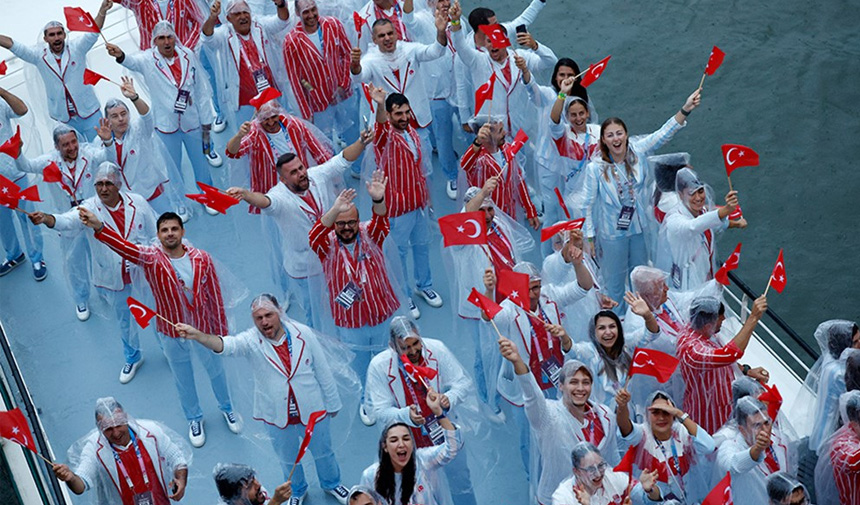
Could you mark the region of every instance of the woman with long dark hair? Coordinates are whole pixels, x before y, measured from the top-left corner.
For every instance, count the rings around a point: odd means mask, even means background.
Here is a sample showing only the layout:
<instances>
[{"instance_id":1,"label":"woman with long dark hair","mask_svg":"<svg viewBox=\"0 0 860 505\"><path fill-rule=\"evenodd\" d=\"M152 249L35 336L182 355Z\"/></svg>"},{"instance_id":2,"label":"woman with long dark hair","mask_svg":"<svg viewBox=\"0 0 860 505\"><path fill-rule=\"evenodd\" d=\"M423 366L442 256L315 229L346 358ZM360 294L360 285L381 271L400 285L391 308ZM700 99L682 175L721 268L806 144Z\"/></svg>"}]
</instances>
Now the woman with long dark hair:
<instances>
[{"instance_id":1,"label":"woman with long dark hair","mask_svg":"<svg viewBox=\"0 0 860 505\"><path fill-rule=\"evenodd\" d=\"M646 234L650 234L657 225L652 212L648 212L650 187L653 180L653 171L647 157L670 140L686 123L687 116L700 104L701 90L697 89L686 100L683 106L657 131L641 137L629 138L627 126L620 118L614 117L605 120L601 125L599 145L600 153L587 165L583 187L583 199L586 206L586 236L595 241L596 249L592 252L599 258L608 294L613 300L621 300L624 294L626 281L633 267L647 263ZM617 314L624 314L627 305L623 303L614 309Z\"/></svg>"},{"instance_id":2,"label":"woman with long dark hair","mask_svg":"<svg viewBox=\"0 0 860 505\"><path fill-rule=\"evenodd\" d=\"M441 405L442 396L429 388L426 403L436 417L437 425L423 427L430 431L440 429L445 431L445 440L441 445L416 449L410 426L399 422L389 425L382 433L379 443L379 461L368 467L362 474L361 484L371 487L385 499L388 505L450 505L451 500L449 491L440 483L439 468L453 460L463 445L460 432L445 415Z\"/></svg>"}]
</instances>

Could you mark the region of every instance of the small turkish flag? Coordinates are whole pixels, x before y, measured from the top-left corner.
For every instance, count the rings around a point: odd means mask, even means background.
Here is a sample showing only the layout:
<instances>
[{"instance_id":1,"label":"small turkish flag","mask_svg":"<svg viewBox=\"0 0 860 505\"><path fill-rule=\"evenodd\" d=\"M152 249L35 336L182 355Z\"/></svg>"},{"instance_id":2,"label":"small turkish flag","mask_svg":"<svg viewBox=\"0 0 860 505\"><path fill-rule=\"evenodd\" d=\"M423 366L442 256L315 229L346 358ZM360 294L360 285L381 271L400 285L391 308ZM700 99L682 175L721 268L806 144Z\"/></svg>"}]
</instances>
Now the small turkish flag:
<instances>
[{"instance_id":1,"label":"small turkish flag","mask_svg":"<svg viewBox=\"0 0 860 505\"><path fill-rule=\"evenodd\" d=\"M759 395L758 399L767 404L768 414L772 422L775 421L783 401L782 397L778 390L776 385L770 386L766 384L761 384L765 389L765 391Z\"/></svg>"},{"instance_id":2,"label":"small turkish flag","mask_svg":"<svg viewBox=\"0 0 860 505\"><path fill-rule=\"evenodd\" d=\"M729 285L728 272L732 271L738 268L742 243L739 243L732 253L714 275L715 280L719 283L727 286Z\"/></svg>"},{"instance_id":3,"label":"small turkish flag","mask_svg":"<svg viewBox=\"0 0 860 505\"><path fill-rule=\"evenodd\" d=\"M97 84L100 80L104 80L108 81L110 80L106 77L89 69L84 69L83 84L88 85L93 85Z\"/></svg>"},{"instance_id":4,"label":"small turkish flag","mask_svg":"<svg viewBox=\"0 0 860 505\"><path fill-rule=\"evenodd\" d=\"M507 162L510 163L511 161L521 149L528 140L529 138L524 131L520 128L512 142L506 144L503 148L503 154Z\"/></svg>"},{"instance_id":5,"label":"small turkish flag","mask_svg":"<svg viewBox=\"0 0 860 505\"><path fill-rule=\"evenodd\" d=\"M157 315L156 312L141 302L132 297L127 297L127 303L129 310L136 321L141 328L146 328L149 326L151 319Z\"/></svg>"},{"instance_id":6,"label":"small turkish flag","mask_svg":"<svg viewBox=\"0 0 860 505\"><path fill-rule=\"evenodd\" d=\"M491 25L480 25L479 30L485 34L489 39L493 48L498 49L502 49L511 46L511 43L507 36L505 28L499 24L493 24Z\"/></svg>"},{"instance_id":7,"label":"small turkish flag","mask_svg":"<svg viewBox=\"0 0 860 505\"><path fill-rule=\"evenodd\" d=\"M611 54L595 64L591 64L581 80L580 84L586 88L599 79L606 67L606 65L611 57Z\"/></svg>"},{"instance_id":8,"label":"small turkish flag","mask_svg":"<svg viewBox=\"0 0 860 505\"><path fill-rule=\"evenodd\" d=\"M64 13L68 30L73 31L99 33L100 31L91 14L78 7L64 7Z\"/></svg>"},{"instance_id":9,"label":"small turkish flag","mask_svg":"<svg viewBox=\"0 0 860 505\"><path fill-rule=\"evenodd\" d=\"M574 220L559 223L542 229L541 232L541 242L548 240L558 233L564 231L581 229L586 218L579 218Z\"/></svg>"},{"instance_id":10,"label":"small turkish flag","mask_svg":"<svg viewBox=\"0 0 860 505\"><path fill-rule=\"evenodd\" d=\"M0 175L0 205L10 208L17 208L19 199L20 187L12 181L4 176Z\"/></svg>"},{"instance_id":11,"label":"small turkish flag","mask_svg":"<svg viewBox=\"0 0 860 505\"><path fill-rule=\"evenodd\" d=\"M759 163L759 156L755 151L748 147L742 145L732 144L723 144L722 149L726 170L728 177L737 168L749 166L757 166Z\"/></svg>"},{"instance_id":12,"label":"small turkish flag","mask_svg":"<svg viewBox=\"0 0 860 505\"><path fill-rule=\"evenodd\" d=\"M786 285L787 280L783 257L783 250L780 249L779 255L771 275L769 283L778 293L782 293Z\"/></svg>"},{"instance_id":13,"label":"small turkish flag","mask_svg":"<svg viewBox=\"0 0 860 505\"><path fill-rule=\"evenodd\" d=\"M614 472L618 472L627 473L628 475L632 475L636 452L636 446L631 445L626 452L622 459L613 469Z\"/></svg>"},{"instance_id":14,"label":"small turkish flag","mask_svg":"<svg viewBox=\"0 0 860 505\"><path fill-rule=\"evenodd\" d=\"M20 156L22 144L20 132L20 125L16 127L16 133L0 146L0 152L9 156L14 159L16 159Z\"/></svg>"},{"instance_id":15,"label":"small turkish flag","mask_svg":"<svg viewBox=\"0 0 860 505\"><path fill-rule=\"evenodd\" d=\"M476 290L477 289L473 288L468 298L468 301L482 310L486 314L488 318L493 319L502 309L502 307Z\"/></svg>"},{"instance_id":16,"label":"small turkish flag","mask_svg":"<svg viewBox=\"0 0 860 505\"><path fill-rule=\"evenodd\" d=\"M0 437L1 437L16 443L38 454L34 439L25 417L19 408L4 412L0 412Z\"/></svg>"},{"instance_id":17,"label":"small turkish flag","mask_svg":"<svg viewBox=\"0 0 860 505\"><path fill-rule=\"evenodd\" d=\"M8 69L7 64L5 60L1 61L0 62L0 75L5 75Z\"/></svg>"},{"instance_id":18,"label":"small turkish flag","mask_svg":"<svg viewBox=\"0 0 860 505\"><path fill-rule=\"evenodd\" d=\"M372 113L376 111L374 109L375 105L373 99L371 95L369 85L366 83L362 83L362 88L365 98L369 104L370 110Z\"/></svg>"},{"instance_id":19,"label":"small turkish flag","mask_svg":"<svg viewBox=\"0 0 860 505\"><path fill-rule=\"evenodd\" d=\"M679 364L679 360L668 354L651 349L647 349L635 348L629 373L629 377L636 374L648 375L657 378L658 382L663 383L667 382Z\"/></svg>"},{"instance_id":20,"label":"small turkish flag","mask_svg":"<svg viewBox=\"0 0 860 505\"><path fill-rule=\"evenodd\" d=\"M270 101L281 97L281 93L276 89L272 87L268 87L249 100L249 104L255 107L258 111L262 105Z\"/></svg>"},{"instance_id":21,"label":"small turkish flag","mask_svg":"<svg viewBox=\"0 0 860 505\"><path fill-rule=\"evenodd\" d=\"M728 471L725 476L719 482L708 494L702 502L702 505L733 505L733 502L731 486L731 477Z\"/></svg>"},{"instance_id":22,"label":"small turkish flag","mask_svg":"<svg viewBox=\"0 0 860 505\"><path fill-rule=\"evenodd\" d=\"M493 101L492 100L494 92L494 87L496 79L496 74L494 73L490 76L489 80L478 88L475 93L475 111L477 115L487 100Z\"/></svg>"},{"instance_id":23,"label":"small turkish flag","mask_svg":"<svg viewBox=\"0 0 860 505\"><path fill-rule=\"evenodd\" d=\"M437 371L431 368L423 366L415 365L411 362L406 354L401 354L400 358L407 373L412 377L414 382L416 382L422 378L430 380L434 379L438 375Z\"/></svg>"},{"instance_id":24,"label":"small turkish flag","mask_svg":"<svg viewBox=\"0 0 860 505\"><path fill-rule=\"evenodd\" d=\"M186 194L185 196L223 214L226 214L226 210L240 202L239 200L228 195L217 188L203 183L197 182L198 186L203 190L203 194Z\"/></svg>"},{"instance_id":25,"label":"small turkish flag","mask_svg":"<svg viewBox=\"0 0 860 505\"><path fill-rule=\"evenodd\" d=\"M353 14L353 18L355 29L358 35L359 40L360 39L362 26L367 22L358 12L354 11Z\"/></svg>"},{"instance_id":26,"label":"small turkish flag","mask_svg":"<svg viewBox=\"0 0 860 505\"><path fill-rule=\"evenodd\" d=\"M487 244L487 238L485 214L481 211L469 212L456 213L444 216L438 219L440 230L442 234L445 247L460 245L470 245Z\"/></svg>"},{"instance_id":27,"label":"small turkish flag","mask_svg":"<svg viewBox=\"0 0 860 505\"><path fill-rule=\"evenodd\" d=\"M305 430L304 437L301 443L295 462L296 465L298 465L306 451L312 437L315 425L317 421L326 415L326 410L322 410L311 413Z\"/></svg>"},{"instance_id":28,"label":"small turkish flag","mask_svg":"<svg viewBox=\"0 0 860 505\"><path fill-rule=\"evenodd\" d=\"M59 183L64 190L72 196L73 192L69 186L64 182L62 173L56 163L52 161L51 163L44 168L42 173L44 181L48 183Z\"/></svg>"},{"instance_id":29,"label":"small turkish flag","mask_svg":"<svg viewBox=\"0 0 860 505\"><path fill-rule=\"evenodd\" d=\"M725 56L725 53L716 46L713 46L712 52L710 54L705 71L708 76L712 76L715 72L722 64Z\"/></svg>"},{"instance_id":30,"label":"small turkish flag","mask_svg":"<svg viewBox=\"0 0 860 505\"><path fill-rule=\"evenodd\" d=\"M530 310L529 287L530 283L528 274L515 272L508 270L501 270L497 272L497 281L496 290L512 302L518 305L526 310Z\"/></svg>"},{"instance_id":31,"label":"small turkish flag","mask_svg":"<svg viewBox=\"0 0 860 505\"><path fill-rule=\"evenodd\" d=\"M22 190L18 195L19 199L32 202L41 202L40 196L38 192L38 187L35 185Z\"/></svg>"}]
</instances>

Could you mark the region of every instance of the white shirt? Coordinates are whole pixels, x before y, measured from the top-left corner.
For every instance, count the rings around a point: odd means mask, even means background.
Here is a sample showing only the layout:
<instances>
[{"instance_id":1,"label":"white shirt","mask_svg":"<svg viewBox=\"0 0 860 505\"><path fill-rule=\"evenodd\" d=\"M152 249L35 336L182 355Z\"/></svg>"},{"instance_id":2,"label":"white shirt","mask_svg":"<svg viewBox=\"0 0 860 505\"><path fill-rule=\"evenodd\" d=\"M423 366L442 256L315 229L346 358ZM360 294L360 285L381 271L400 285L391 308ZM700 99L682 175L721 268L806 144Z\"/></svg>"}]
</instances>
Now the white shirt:
<instances>
[{"instance_id":1,"label":"white shirt","mask_svg":"<svg viewBox=\"0 0 860 505\"><path fill-rule=\"evenodd\" d=\"M169 258L175 272L177 276L183 285L183 291L189 302L193 303L194 270L189 257L187 254L183 254L183 256L179 258Z\"/></svg>"}]
</instances>

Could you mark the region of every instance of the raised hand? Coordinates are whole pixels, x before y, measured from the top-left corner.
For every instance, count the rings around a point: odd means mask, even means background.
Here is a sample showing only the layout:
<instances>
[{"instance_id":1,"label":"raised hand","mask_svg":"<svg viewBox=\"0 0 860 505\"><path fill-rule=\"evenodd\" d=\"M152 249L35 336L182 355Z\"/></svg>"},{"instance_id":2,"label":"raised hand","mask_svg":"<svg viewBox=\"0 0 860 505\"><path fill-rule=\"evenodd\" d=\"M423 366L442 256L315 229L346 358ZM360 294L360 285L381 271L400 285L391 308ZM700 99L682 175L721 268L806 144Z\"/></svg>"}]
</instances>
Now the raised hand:
<instances>
[{"instance_id":1,"label":"raised hand","mask_svg":"<svg viewBox=\"0 0 860 505\"><path fill-rule=\"evenodd\" d=\"M590 505L590 495L584 487L580 485L576 485L573 487L573 491L578 502L582 505Z\"/></svg>"},{"instance_id":2,"label":"raised hand","mask_svg":"<svg viewBox=\"0 0 860 505\"><path fill-rule=\"evenodd\" d=\"M93 127L99 137L103 142L109 142L112 138L112 132L110 128L110 124L108 119L104 118L99 118L99 127Z\"/></svg>"},{"instance_id":3,"label":"raised hand","mask_svg":"<svg viewBox=\"0 0 860 505\"><path fill-rule=\"evenodd\" d=\"M563 80L560 86L560 91L565 94L568 95L571 93L575 80L576 79L572 76Z\"/></svg>"},{"instance_id":4,"label":"raised hand","mask_svg":"<svg viewBox=\"0 0 860 505\"><path fill-rule=\"evenodd\" d=\"M643 489L646 493L650 493L656 483L659 473L655 470L647 470L643 471L639 478L640 483Z\"/></svg>"},{"instance_id":5,"label":"raised hand","mask_svg":"<svg viewBox=\"0 0 860 505\"><path fill-rule=\"evenodd\" d=\"M109 55L114 58L120 58L124 54L122 50L116 45L110 43L106 43L105 47Z\"/></svg>"},{"instance_id":6,"label":"raised hand","mask_svg":"<svg viewBox=\"0 0 860 505\"><path fill-rule=\"evenodd\" d=\"M210 12L209 14L210 18L216 19L219 17L221 10L221 4L220 0L216 0L213 3L210 7Z\"/></svg>"},{"instance_id":7,"label":"raised hand","mask_svg":"<svg viewBox=\"0 0 860 505\"><path fill-rule=\"evenodd\" d=\"M353 202L357 195L356 190L351 188L347 188L340 193L331 208L338 214L344 212L348 210L353 206Z\"/></svg>"},{"instance_id":8,"label":"raised hand","mask_svg":"<svg viewBox=\"0 0 860 505\"><path fill-rule=\"evenodd\" d=\"M517 43L528 48L532 50L537 50L538 45L533 37L530 33L526 32L521 32L516 34Z\"/></svg>"},{"instance_id":9,"label":"raised hand","mask_svg":"<svg viewBox=\"0 0 860 505\"><path fill-rule=\"evenodd\" d=\"M614 300L608 296L599 292L600 304L602 310L610 310L618 306L618 302Z\"/></svg>"},{"instance_id":10,"label":"raised hand","mask_svg":"<svg viewBox=\"0 0 860 505\"><path fill-rule=\"evenodd\" d=\"M368 86L371 97L379 106L383 106L386 98L387 93L383 88L374 86L373 84L369 84Z\"/></svg>"},{"instance_id":11,"label":"raised hand","mask_svg":"<svg viewBox=\"0 0 860 505\"><path fill-rule=\"evenodd\" d=\"M481 126L477 134L475 143L486 144L492 137L492 127L488 123Z\"/></svg>"},{"instance_id":12,"label":"raised hand","mask_svg":"<svg viewBox=\"0 0 860 505\"><path fill-rule=\"evenodd\" d=\"M435 416L440 416L444 413L442 405L442 399L443 395L437 392L431 387L427 391L426 399L426 403Z\"/></svg>"},{"instance_id":13,"label":"raised hand","mask_svg":"<svg viewBox=\"0 0 860 505\"><path fill-rule=\"evenodd\" d=\"M768 307L767 302L766 296L762 295L754 301L750 316L756 319L756 320L760 320L762 316L766 311Z\"/></svg>"},{"instance_id":14,"label":"raised hand","mask_svg":"<svg viewBox=\"0 0 860 505\"><path fill-rule=\"evenodd\" d=\"M739 205L738 196L738 192L733 190L733 191L728 192L725 198L726 207L729 209L730 213L735 211Z\"/></svg>"},{"instance_id":15,"label":"raised hand","mask_svg":"<svg viewBox=\"0 0 860 505\"><path fill-rule=\"evenodd\" d=\"M252 125L250 121L246 121L241 124L239 129L237 133L240 135L240 138L245 138L243 137L247 136L250 131Z\"/></svg>"},{"instance_id":16,"label":"raised hand","mask_svg":"<svg viewBox=\"0 0 860 505\"><path fill-rule=\"evenodd\" d=\"M447 29L449 17L448 11L437 6L434 17L434 22L437 32L443 32Z\"/></svg>"},{"instance_id":17,"label":"raised hand","mask_svg":"<svg viewBox=\"0 0 860 505\"><path fill-rule=\"evenodd\" d=\"M366 188L369 195L371 196L372 200L380 200L384 198L388 179L381 170L375 170L371 177L371 181L366 183Z\"/></svg>"},{"instance_id":18,"label":"raised hand","mask_svg":"<svg viewBox=\"0 0 860 505\"><path fill-rule=\"evenodd\" d=\"M367 128L363 129L360 133L359 140L363 146L366 146L373 142L375 137L375 133L374 129L368 126Z\"/></svg>"},{"instance_id":19,"label":"raised hand","mask_svg":"<svg viewBox=\"0 0 860 505\"><path fill-rule=\"evenodd\" d=\"M138 94L135 89L133 79L127 76L121 76L121 91L124 97L131 99L138 96Z\"/></svg>"},{"instance_id":20,"label":"raised hand","mask_svg":"<svg viewBox=\"0 0 860 505\"><path fill-rule=\"evenodd\" d=\"M623 388L618 390L615 396L616 405L620 408L627 406L631 398L631 395L627 389Z\"/></svg>"},{"instance_id":21,"label":"raised hand","mask_svg":"<svg viewBox=\"0 0 860 505\"><path fill-rule=\"evenodd\" d=\"M683 109L690 112L700 105L701 99L701 87L692 93L686 100Z\"/></svg>"},{"instance_id":22,"label":"raised hand","mask_svg":"<svg viewBox=\"0 0 860 505\"><path fill-rule=\"evenodd\" d=\"M483 281L485 288L489 291L493 290L496 284L497 280L495 273L493 268L487 268L484 273Z\"/></svg>"},{"instance_id":23,"label":"raised hand","mask_svg":"<svg viewBox=\"0 0 860 505\"><path fill-rule=\"evenodd\" d=\"M489 197L492 195L498 185L500 177L498 176L492 176L487 179L484 184L482 191L484 198Z\"/></svg>"},{"instance_id":24,"label":"raised hand","mask_svg":"<svg viewBox=\"0 0 860 505\"><path fill-rule=\"evenodd\" d=\"M450 6L448 12L448 16L451 21L460 20L461 15L462 11L461 7L458 1L454 1Z\"/></svg>"},{"instance_id":25,"label":"raised hand","mask_svg":"<svg viewBox=\"0 0 860 505\"><path fill-rule=\"evenodd\" d=\"M410 420L414 425L419 426L424 425L425 419L418 409L416 405L411 405L409 412Z\"/></svg>"},{"instance_id":26,"label":"raised hand","mask_svg":"<svg viewBox=\"0 0 860 505\"><path fill-rule=\"evenodd\" d=\"M625 295L624 299L630 307L633 313L644 318L651 314L651 310L647 303L638 293L633 293L628 291Z\"/></svg>"},{"instance_id":27,"label":"raised hand","mask_svg":"<svg viewBox=\"0 0 860 505\"><path fill-rule=\"evenodd\" d=\"M268 503L275 505L280 505L289 501L292 496L292 492L291 481L286 481L288 482L283 483L276 487L273 494Z\"/></svg>"},{"instance_id":28,"label":"raised hand","mask_svg":"<svg viewBox=\"0 0 860 505\"><path fill-rule=\"evenodd\" d=\"M500 338L498 342L500 352L505 359L513 363L516 363L522 361L517 348L515 344L509 339L505 338Z\"/></svg>"},{"instance_id":29,"label":"raised hand","mask_svg":"<svg viewBox=\"0 0 860 505\"><path fill-rule=\"evenodd\" d=\"M580 264L583 260L583 252L581 248L574 245L573 241L568 240L564 245L562 249L561 254L564 259L568 263Z\"/></svg>"}]
</instances>

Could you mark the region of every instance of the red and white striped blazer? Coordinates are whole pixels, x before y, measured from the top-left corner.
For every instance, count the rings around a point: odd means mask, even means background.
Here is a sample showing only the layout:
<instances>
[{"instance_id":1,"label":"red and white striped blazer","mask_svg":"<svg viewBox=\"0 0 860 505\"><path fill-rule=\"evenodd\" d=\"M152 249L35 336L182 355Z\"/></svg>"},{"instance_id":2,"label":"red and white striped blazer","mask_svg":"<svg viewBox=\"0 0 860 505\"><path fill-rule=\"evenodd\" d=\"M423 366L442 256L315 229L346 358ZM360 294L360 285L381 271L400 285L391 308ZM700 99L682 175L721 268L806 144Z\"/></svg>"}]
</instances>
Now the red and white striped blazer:
<instances>
[{"instance_id":1,"label":"red and white striped blazer","mask_svg":"<svg viewBox=\"0 0 860 505\"><path fill-rule=\"evenodd\" d=\"M184 322L197 328L205 333L217 335L227 335L228 331L225 310L220 286L214 262L207 252L185 245L183 246L191 261L194 275L192 304L182 292L182 285L174 269L166 252L159 246L147 246L137 245L125 240L114 230L106 226L94 234L96 238L127 260L141 266L155 298L156 310L163 317L175 323ZM179 337L175 329L158 317L157 324L157 331L171 337Z\"/></svg>"},{"instance_id":2,"label":"red and white striped blazer","mask_svg":"<svg viewBox=\"0 0 860 505\"><path fill-rule=\"evenodd\" d=\"M283 48L287 74L299 107L300 115L308 121L314 113L324 111L328 107L352 95L352 88L349 70L351 46L344 27L340 21L332 17L322 17L319 21L322 38L322 55L309 37L317 37L317 34L306 34L301 22L286 35ZM305 89L304 81L310 86ZM341 92L336 96L339 88Z\"/></svg>"},{"instance_id":3,"label":"red and white striped blazer","mask_svg":"<svg viewBox=\"0 0 860 505\"><path fill-rule=\"evenodd\" d=\"M186 47L193 49L197 47L199 41L204 19L203 13L195 0L172 0L168 5L166 16L162 16L161 11L155 0L122 0L121 5L133 12L137 20L140 39L140 49L145 50L151 48L152 31L155 25L162 20L167 20L173 25L179 42Z\"/></svg>"},{"instance_id":4,"label":"red and white striped blazer","mask_svg":"<svg viewBox=\"0 0 860 505\"><path fill-rule=\"evenodd\" d=\"M377 121L375 129L374 151L378 168L383 171L388 178L388 183L386 189L386 199L389 217L394 218L420 208L426 207L429 200L426 178L423 171L422 162L421 141L415 129L410 125L406 131L418 153L417 160L403 134L394 130L389 120L383 123Z\"/></svg>"},{"instance_id":5,"label":"red and white striped blazer","mask_svg":"<svg viewBox=\"0 0 860 505\"><path fill-rule=\"evenodd\" d=\"M524 210L527 218L537 217L537 211L531 199L521 170L515 158L503 168L499 164L484 146L477 152L470 147L465 152L460 163L467 176L467 180L470 186L482 187L490 177L501 175L500 183L493 192L492 197L494 203L513 219L517 219L517 207L521 206ZM506 143L500 149L500 153L507 144Z\"/></svg>"},{"instance_id":6,"label":"red and white striped blazer","mask_svg":"<svg viewBox=\"0 0 860 505\"><path fill-rule=\"evenodd\" d=\"M374 214L369 222L361 223L359 234L354 251L350 252L336 237L334 229L324 226L320 220L316 221L309 233L310 246L320 258L328 286L329 299L335 325L339 327L352 328L378 325L390 317L400 305L389 281L384 256L381 249L384 241L390 230L388 217ZM351 280L362 290L362 296L348 310L334 300Z\"/></svg>"}]
</instances>

